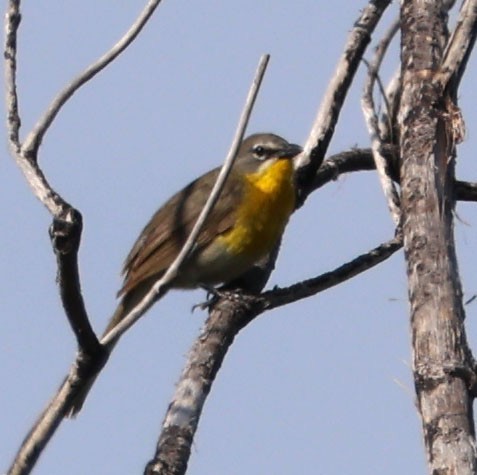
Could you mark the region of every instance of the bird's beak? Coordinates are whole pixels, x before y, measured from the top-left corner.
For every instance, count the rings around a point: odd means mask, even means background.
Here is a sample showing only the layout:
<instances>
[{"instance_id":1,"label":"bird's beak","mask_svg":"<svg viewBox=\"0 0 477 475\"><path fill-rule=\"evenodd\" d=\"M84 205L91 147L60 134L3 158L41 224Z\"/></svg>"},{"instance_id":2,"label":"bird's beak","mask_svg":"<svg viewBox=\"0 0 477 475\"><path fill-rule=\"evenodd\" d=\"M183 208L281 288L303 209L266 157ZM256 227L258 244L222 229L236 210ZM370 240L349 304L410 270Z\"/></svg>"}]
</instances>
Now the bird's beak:
<instances>
[{"instance_id":1,"label":"bird's beak","mask_svg":"<svg viewBox=\"0 0 477 475\"><path fill-rule=\"evenodd\" d=\"M302 147L296 144L288 144L288 146L280 151L277 156L279 158L292 158L302 152Z\"/></svg>"}]
</instances>

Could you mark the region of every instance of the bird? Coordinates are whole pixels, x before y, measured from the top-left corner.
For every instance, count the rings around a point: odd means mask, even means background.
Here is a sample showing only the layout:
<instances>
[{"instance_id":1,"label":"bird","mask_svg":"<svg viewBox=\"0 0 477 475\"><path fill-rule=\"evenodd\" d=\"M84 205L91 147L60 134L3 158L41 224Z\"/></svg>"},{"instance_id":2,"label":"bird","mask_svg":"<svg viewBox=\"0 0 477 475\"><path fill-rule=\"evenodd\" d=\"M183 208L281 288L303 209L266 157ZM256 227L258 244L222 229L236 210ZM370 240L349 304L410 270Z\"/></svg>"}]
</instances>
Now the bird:
<instances>
[{"instance_id":1,"label":"bird","mask_svg":"<svg viewBox=\"0 0 477 475\"><path fill-rule=\"evenodd\" d=\"M272 251L280 239L295 208L296 198L293 158L302 152L302 148L272 133L258 133L248 136L240 145L237 156L217 201L202 227L191 252L179 271L171 286L178 289L209 288L230 282L241 276L262 258ZM143 229L125 260L122 272L124 279L118 294L120 301L103 334L107 334L140 302L167 270L180 251L192 229L214 185L220 170L219 166L199 177L173 196L158 209ZM73 401L67 415L74 416L80 411L95 377Z\"/></svg>"}]
</instances>

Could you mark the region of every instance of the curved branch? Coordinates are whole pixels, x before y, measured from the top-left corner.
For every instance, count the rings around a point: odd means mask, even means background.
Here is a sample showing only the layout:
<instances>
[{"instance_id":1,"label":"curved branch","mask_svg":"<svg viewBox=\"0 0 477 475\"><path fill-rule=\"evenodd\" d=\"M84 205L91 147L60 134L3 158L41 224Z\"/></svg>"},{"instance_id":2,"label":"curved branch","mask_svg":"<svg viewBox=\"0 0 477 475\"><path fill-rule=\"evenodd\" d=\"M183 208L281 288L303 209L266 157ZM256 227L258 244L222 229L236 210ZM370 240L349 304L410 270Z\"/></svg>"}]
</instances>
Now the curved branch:
<instances>
[{"instance_id":1,"label":"curved branch","mask_svg":"<svg viewBox=\"0 0 477 475\"><path fill-rule=\"evenodd\" d=\"M19 113L16 80L17 34L21 16L20 11L20 1L10 0L8 7L5 22L5 33L6 91L7 124L9 145L14 158L34 193L47 208L54 218L50 231L52 246L57 259L58 267L58 279L63 306L76 337L79 346L88 354L93 354L99 352L99 343L89 322L82 297L78 269L77 254L81 237L82 227L81 214L54 191L39 167L36 158L23 154L19 136L19 130L21 121Z\"/></svg>"},{"instance_id":2,"label":"curved branch","mask_svg":"<svg viewBox=\"0 0 477 475\"><path fill-rule=\"evenodd\" d=\"M49 231L51 243L57 259L57 278L62 304L71 327L75 335L78 346L83 352L92 357L104 353L88 318L82 294L78 265L78 254L82 230L82 215L72 207L62 220L54 219Z\"/></svg>"},{"instance_id":3,"label":"curved branch","mask_svg":"<svg viewBox=\"0 0 477 475\"><path fill-rule=\"evenodd\" d=\"M56 96L49 106L46 112L39 120L29 135L28 135L22 148L24 155L30 157L36 157L40 145L43 139L45 134L60 110L72 95L82 86L107 66L123 52L134 40L141 31L162 0L149 0L145 7L136 20L120 40L107 52L78 76L64 89Z\"/></svg>"},{"instance_id":4,"label":"curved branch","mask_svg":"<svg viewBox=\"0 0 477 475\"><path fill-rule=\"evenodd\" d=\"M8 475L22 475L30 473L39 456L60 423L73 399L81 389L81 382L85 380L85 372L98 370L106 363L108 355L98 341L88 319L81 291L78 269L77 255L80 242L82 226L81 214L53 190L37 163L38 149L45 134L61 108L75 91L111 62L134 40L154 11L161 0L150 1L126 35L107 53L77 78L59 94L22 145L19 137L20 121L16 83L17 32L21 17L19 0L9 0L5 23L5 41L7 122L9 145L15 160L25 177L34 194L47 208L53 216L53 224L50 229L50 235L58 266L58 277L62 302L69 321L75 334L80 350L68 376L56 396L36 422L22 444L9 470Z\"/></svg>"}]
</instances>

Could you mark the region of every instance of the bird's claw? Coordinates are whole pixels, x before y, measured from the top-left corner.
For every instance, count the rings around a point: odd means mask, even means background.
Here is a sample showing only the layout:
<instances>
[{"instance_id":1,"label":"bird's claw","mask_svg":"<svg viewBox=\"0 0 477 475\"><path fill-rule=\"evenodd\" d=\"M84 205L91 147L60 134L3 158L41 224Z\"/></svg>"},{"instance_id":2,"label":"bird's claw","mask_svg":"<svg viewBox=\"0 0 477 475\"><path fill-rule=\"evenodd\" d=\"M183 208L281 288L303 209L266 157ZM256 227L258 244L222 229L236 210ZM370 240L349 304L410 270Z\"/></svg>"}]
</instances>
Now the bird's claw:
<instances>
[{"instance_id":1,"label":"bird's claw","mask_svg":"<svg viewBox=\"0 0 477 475\"><path fill-rule=\"evenodd\" d=\"M226 299L230 301L235 302L240 301L243 295L238 289L233 290L229 290L221 288L217 288L209 286L201 285L201 286L207 293L207 299L203 302L193 305L192 310L190 311L194 312L198 307L201 310L209 310L221 299Z\"/></svg>"}]
</instances>

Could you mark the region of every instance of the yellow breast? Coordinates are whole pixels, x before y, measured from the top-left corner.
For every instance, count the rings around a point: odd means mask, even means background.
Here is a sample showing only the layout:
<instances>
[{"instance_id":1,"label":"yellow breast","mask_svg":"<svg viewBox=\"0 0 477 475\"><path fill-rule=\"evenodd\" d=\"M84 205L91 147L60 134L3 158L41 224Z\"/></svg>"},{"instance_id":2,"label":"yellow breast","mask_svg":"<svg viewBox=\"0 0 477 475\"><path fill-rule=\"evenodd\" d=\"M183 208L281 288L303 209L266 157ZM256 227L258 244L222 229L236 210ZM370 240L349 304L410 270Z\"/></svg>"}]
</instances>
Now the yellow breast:
<instances>
[{"instance_id":1,"label":"yellow breast","mask_svg":"<svg viewBox=\"0 0 477 475\"><path fill-rule=\"evenodd\" d=\"M255 173L246 175L244 188L243 201L237 211L235 225L230 231L219 238L231 254L238 255L256 261L271 250L283 232L289 218L294 209L295 203L295 191L293 179L293 165L291 160L285 159L279 159L269 164L265 163L266 168Z\"/></svg>"}]
</instances>

